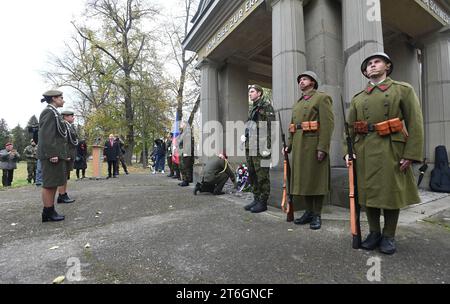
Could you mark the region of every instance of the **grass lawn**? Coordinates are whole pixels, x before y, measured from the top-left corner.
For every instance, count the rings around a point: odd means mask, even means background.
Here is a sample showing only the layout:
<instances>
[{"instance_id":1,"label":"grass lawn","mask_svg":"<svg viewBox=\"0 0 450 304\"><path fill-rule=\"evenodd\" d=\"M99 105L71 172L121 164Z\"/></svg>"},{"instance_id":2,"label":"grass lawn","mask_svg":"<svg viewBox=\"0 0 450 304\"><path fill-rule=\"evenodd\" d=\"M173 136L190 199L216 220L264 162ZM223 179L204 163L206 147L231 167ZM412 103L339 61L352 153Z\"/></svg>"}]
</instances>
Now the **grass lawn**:
<instances>
[{"instance_id":1,"label":"grass lawn","mask_svg":"<svg viewBox=\"0 0 450 304\"><path fill-rule=\"evenodd\" d=\"M16 188L25 186L29 185L27 181L27 175L28 177L27 168L27 163L24 161L22 161L17 164L17 168L14 172L14 178L12 184L12 188ZM128 166L128 170L130 174L137 173L141 173L150 172L150 169L143 169L141 164L135 164L132 166ZM88 162L88 166L86 170L86 177L92 177L92 167L90 162ZM102 165L102 175L107 177L107 164L105 161ZM76 178L75 170L71 172L71 178ZM119 169L121 174L125 173L120 165ZM0 191L5 189L0 182ZM1 169L0 171L1 175L2 173Z\"/></svg>"}]
</instances>

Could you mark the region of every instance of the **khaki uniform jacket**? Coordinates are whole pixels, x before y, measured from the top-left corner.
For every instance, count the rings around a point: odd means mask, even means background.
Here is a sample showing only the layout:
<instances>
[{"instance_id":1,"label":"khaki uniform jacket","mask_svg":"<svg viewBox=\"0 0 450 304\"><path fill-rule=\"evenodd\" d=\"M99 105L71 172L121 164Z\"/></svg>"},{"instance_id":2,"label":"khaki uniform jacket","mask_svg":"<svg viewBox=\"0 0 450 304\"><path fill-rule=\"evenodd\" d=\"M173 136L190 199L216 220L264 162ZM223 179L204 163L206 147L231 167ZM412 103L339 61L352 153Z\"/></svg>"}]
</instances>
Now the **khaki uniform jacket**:
<instances>
[{"instance_id":1,"label":"khaki uniform jacket","mask_svg":"<svg viewBox=\"0 0 450 304\"><path fill-rule=\"evenodd\" d=\"M38 149L37 156L38 154L38 159L43 160L49 159L55 157L66 160L68 158L67 143L67 138L60 133L58 129L58 123L62 130L67 130L64 122L61 116L54 106L48 105L42 112L39 119L39 134L38 136L39 140Z\"/></svg>"},{"instance_id":2,"label":"khaki uniform jacket","mask_svg":"<svg viewBox=\"0 0 450 304\"><path fill-rule=\"evenodd\" d=\"M292 151L291 174L291 180L290 191L292 195L324 195L328 193L330 189L330 160L329 156L330 144L334 128L334 117L331 97L322 92L313 90L309 95L308 101L303 95L300 99L293 107L291 124L300 124L307 121L319 121L319 132L304 132L300 129L293 134L289 132L288 143L288 147ZM317 155L318 150L325 152L327 156L322 162L318 162Z\"/></svg>"},{"instance_id":3,"label":"khaki uniform jacket","mask_svg":"<svg viewBox=\"0 0 450 304\"><path fill-rule=\"evenodd\" d=\"M251 109L249 111L248 119L246 127L246 152L247 156L256 156L266 158L270 158L271 154L271 128L272 123L275 119L274 109L269 100L264 97L255 102Z\"/></svg>"},{"instance_id":4,"label":"khaki uniform jacket","mask_svg":"<svg viewBox=\"0 0 450 304\"><path fill-rule=\"evenodd\" d=\"M74 126L68 122L66 120L65 122L68 133L67 142L67 147L68 157L70 157L70 160L73 161L75 160L77 153L78 136ZM75 142L71 142L71 138L73 141Z\"/></svg>"},{"instance_id":5,"label":"khaki uniform jacket","mask_svg":"<svg viewBox=\"0 0 450 304\"><path fill-rule=\"evenodd\" d=\"M419 203L420 199L413 172L411 167L405 174L401 172L399 163L401 159L407 159L419 162L423 160L423 148L424 142L423 119L419 100L410 84L394 81L388 77L384 82L377 86L369 85L366 89L355 96L352 100L348 116L348 122L356 156L356 163L359 203L364 206L392 210L399 209L408 205ZM397 117L403 120L409 133L408 138L401 132L395 133L385 136L380 136L375 132L370 132L366 135L355 134L352 126L355 121L367 121L373 124Z\"/></svg>"},{"instance_id":6,"label":"khaki uniform jacket","mask_svg":"<svg viewBox=\"0 0 450 304\"><path fill-rule=\"evenodd\" d=\"M203 181L208 183L211 184L217 184L220 179L221 175L226 175L230 178L233 183L235 182L235 177L234 173L226 161L222 159L217 156L213 156L207 163L205 167L203 179Z\"/></svg>"}]
</instances>

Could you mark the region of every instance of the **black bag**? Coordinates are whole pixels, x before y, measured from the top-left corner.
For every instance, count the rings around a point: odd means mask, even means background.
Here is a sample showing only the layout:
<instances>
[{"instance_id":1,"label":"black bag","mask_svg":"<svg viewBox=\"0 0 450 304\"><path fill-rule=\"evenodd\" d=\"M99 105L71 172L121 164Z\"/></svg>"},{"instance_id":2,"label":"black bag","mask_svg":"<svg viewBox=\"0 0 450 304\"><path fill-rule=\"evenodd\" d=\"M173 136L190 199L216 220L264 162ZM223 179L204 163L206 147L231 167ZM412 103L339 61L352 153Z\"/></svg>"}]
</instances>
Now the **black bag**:
<instances>
[{"instance_id":1,"label":"black bag","mask_svg":"<svg viewBox=\"0 0 450 304\"><path fill-rule=\"evenodd\" d=\"M437 192L441 192L450 193L450 171L448 159L447 151L445 146L437 146L435 149L435 168L431 171L430 187L433 191Z\"/></svg>"}]
</instances>

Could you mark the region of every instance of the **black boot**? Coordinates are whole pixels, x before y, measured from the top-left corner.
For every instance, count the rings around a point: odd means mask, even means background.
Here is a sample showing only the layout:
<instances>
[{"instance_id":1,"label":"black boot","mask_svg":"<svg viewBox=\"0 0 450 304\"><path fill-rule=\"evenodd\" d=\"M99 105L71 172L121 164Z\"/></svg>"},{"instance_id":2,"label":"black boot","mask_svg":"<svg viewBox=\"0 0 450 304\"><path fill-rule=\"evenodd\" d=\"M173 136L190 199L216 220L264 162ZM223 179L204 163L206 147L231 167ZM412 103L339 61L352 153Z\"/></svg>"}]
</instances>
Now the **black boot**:
<instances>
[{"instance_id":1,"label":"black boot","mask_svg":"<svg viewBox=\"0 0 450 304\"><path fill-rule=\"evenodd\" d=\"M390 255L395 253L396 251L395 239L391 237L382 236L379 246L379 250L381 253Z\"/></svg>"},{"instance_id":2,"label":"black boot","mask_svg":"<svg viewBox=\"0 0 450 304\"><path fill-rule=\"evenodd\" d=\"M57 201L57 203L71 203L75 202L75 200L70 198L66 192L64 195L59 194Z\"/></svg>"},{"instance_id":3,"label":"black boot","mask_svg":"<svg viewBox=\"0 0 450 304\"><path fill-rule=\"evenodd\" d=\"M61 221L65 219L64 215L59 215L56 211L54 207L54 206L50 207L45 207L43 208L42 217L42 222L57 221Z\"/></svg>"},{"instance_id":4,"label":"black boot","mask_svg":"<svg viewBox=\"0 0 450 304\"><path fill-rule=\"evenodd\" d=\"M319 215L313 215L312 221L311 221L310 225L310 229L315 230L317 230L321 228L321 216Z\"/></svg>"},{"instance_id":5,"label":"black boot","mask_svg":"<svg viewBox=\"0 0 450 304\"><path fill-rule=\"evenodd\" d=\"M255 198L251 203L245 206L244 208L246 211L250 211L252 207L254 207L258 202Z\"/></svg>"},{"instance_id":6,"label":"black boot","mask_svg":"<svg viewBox=\"0 0 450 304\"><path fill-rule=\"evenodd\" d=\"M381 233L379 232L370 232L366 239L361 243L361 248L362 248L366 250L373 250L379 246L381 239Z\"/></svg>"},{"instance_id":7,"label":"black boot","mask_svg":"<svg viewBox=\"0 0 450 304\"><path fill-rule=\"evenodd\" d=\"M200 191L201 193L200 189L201 191L201 183L196 183L194 190L194 195L197 195L197 191L198 192Z\"/></svg>"},{"instance_id":8,"label":"black boot","mask_svg":"<svg viewBox=\"0 0 450 304\"><path fill-rule=\"evenodd\" d=\"M178 185L182 187L190 186L188 185L190 184L186 181L184 181L178 184Z\"/></svg>"},{"instance_id":9,"label":"black boot","mask_svg":"<svg viewBox=\"0 0 450 304\"><path fill-rule=\"evenodd\" d=\"M258 202L255 206L250 209L251 213L259 213L263 212L267 210L267 203L265 202L258 201Z\"/></svg>"},{"instance_id":10,"label":"black boot","mask_svg":"<svg viewBox=\"0 0 450 304\"><path fill-rule=\"evenodd\" d=\"M313 220L313 213L310 211L305 211L305 213L299 218L294 220L294 224L301 225L303 225L309 223Z\"/></svg>"}]
</instances>

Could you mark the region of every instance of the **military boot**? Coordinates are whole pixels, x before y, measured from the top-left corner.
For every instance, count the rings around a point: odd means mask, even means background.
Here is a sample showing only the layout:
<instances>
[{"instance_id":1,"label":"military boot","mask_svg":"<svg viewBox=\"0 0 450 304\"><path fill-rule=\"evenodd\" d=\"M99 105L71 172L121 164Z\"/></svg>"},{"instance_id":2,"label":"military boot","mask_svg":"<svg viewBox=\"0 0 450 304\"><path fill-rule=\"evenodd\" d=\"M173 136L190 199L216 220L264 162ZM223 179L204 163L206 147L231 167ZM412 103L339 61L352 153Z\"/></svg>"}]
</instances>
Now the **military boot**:
<instances>
[{"instance_id":1,"label":"military boot","mask_svg":"<svg viewBox=\"0 0 450 304\"><path fill-rule=\"evenodd\" d=\"M45 207L43 208L42 217L42 222L57 221L61 221L65 219L64 215L59 215L56 211L54 207L54 206L50 207Z\"/></svg>"},{"instance_id":2,"label":"military boot","mask_svg":"<svg viewBox=\"0 0 450 304\"><path fill-rule=\"evenodd\" d=\"M321 216L319 215L313 215L313 217L310 224L310 229L315 230L317 230L321 228Z\"/></svg>"},{"instance_id":3,"label":"military boot","mask_svg":"<svg viewBox=\"0 0 450 304\"><path fill-rule=\"evenodd\" d=\"M381 239L379 246L379 251L382 253L390 255L395 253L396 251L395 239L391 237L382 236Z\"/></svg>"},{"instance_id":4,"label":"military boot","mask_svg":"<svg viewBox=\"0 0 450 304\"><path fill-rule=\"evenodd\" d=\"M259 213L263 212L267 210L267 202L264 202L258 201L258 203L250 209L251 213Z\"/></svg>"},{"instance_id":5,"label":"military boot","mask_svg":"<svg viewBox=\"0 0 450 304\"><path fill-rule=\"evenodd\" d=\"M186 181L184 181L178 184L178 185L182 187L190 186L188 185L190 184Z\"/></svg>"},{"instance_id":6,"label":"military boot","mask_svg":"<svg viewBox=\"0 0 450 304\"><path fill-rule=\"evenodd\" d=\"M252 207L254 207L258 202L255 198L251 203L246 205L244 208L246 211L250 211Z\"/></svg>"},{"instance_id":7,"label":"military boot","mask_svg":"<svg viewBox=\"0 0 450 304\"><path fill-rule=\"evenodd\" d=\"M305 213L299 218L294 220L294 224L299 225L303 225L309 223L313 220L313 212L311 211L305 211Z\"/></svg>"},{"instance_id":8,"label":"military boot","mask_svg":"<svg viewBox=\"0 0 450 304\"><path fill-rule=\"evenodd\" d=\"M361 243L361 248L365 249L366 250L373 250L379 246L380 242L382 237L380 232L370 232L366 239Z\"/></svg>"},{"instance_id":9,"label":"military boot","mask_svg":"<svg viewBox=\"0 0 450 304\"><path fill-rule=\"evenodd\" d=\"M57 201L57 203L71 203L75 202L75 199L71 199L68 195L67 193L64 194L63 195L59 194Z\"/></svg>"},{"instance_id":10,"label":"military boot","mask_svg":"<svg viewBox=\"0 0 450 304\"><path fill-rule=\"evenodd\" d=\"M202 187L201 183L197 182L194 189L194 195L197 195L197 191L198 193L201 189L201 185Z\"/></svg>"}]
</instances>

